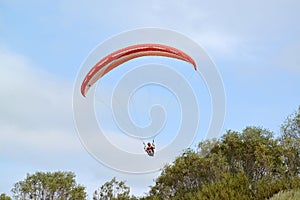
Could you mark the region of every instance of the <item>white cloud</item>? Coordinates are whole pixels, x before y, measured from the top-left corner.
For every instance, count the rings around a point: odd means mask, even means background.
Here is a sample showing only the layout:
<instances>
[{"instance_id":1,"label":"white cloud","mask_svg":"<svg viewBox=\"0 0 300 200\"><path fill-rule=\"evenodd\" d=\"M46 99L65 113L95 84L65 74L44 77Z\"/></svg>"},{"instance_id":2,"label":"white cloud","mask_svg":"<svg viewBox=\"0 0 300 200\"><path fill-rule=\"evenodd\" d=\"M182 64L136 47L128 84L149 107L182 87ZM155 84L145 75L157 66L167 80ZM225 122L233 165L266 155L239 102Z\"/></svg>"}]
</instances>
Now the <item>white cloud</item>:
<instances>
[{"instance_id":1,"label":"white cloud","mask_svg":"<svg viewBox=\"0 0 300 200\"><path fill-rule=\"evenodd\" d=\"M283 42L290 39L286 36L293 32L299 32L297 21L299 17L298 9L300 5L298 0L276 1L255 1L241 2L236 0L226 1L199 1L195 0L185 1L173 1L169 0L161 1L156 0L148 1L112 1L106 2L93 0L85 1L76 1L64 0L54 5L55 16L52 12L45 13L44 19L53 26L51 19L59 20L55 25L55 29L74 31L78 32L80 27L80 34L87 34L91 38L108 37L121 31L133 28L155 26L173 29L194 38L207 49L219 55L229 52L240 53L240 47L246 45L252 45L248 48L256 49L274 42ZM16 6L23 7L23 3L17 3L15 2L11 5ZM41 3L37 6L42 7L48 6L46 3Z\"/></svg>"},{"instance_id":2,"label":"white cloud","mask_svg":"<svg viewBox=\"0 0 300 200\"><path fill-rule=\"evenodd\" d=\"M21 128L11 126L4 127L2 124L1 129L1 140L0 145L1 143L0 153L12 156L23 156L25 148L29 152L43 152L47 154L58 154L64 152L70 152L82 150L78 141L76 134L70 134L69 130L34 130L34 128L31 130L25 130ZM19 147L17 148L10 148L12 147Z\"/></svg>"},{"instance_id":3,"label":"white cloud","mask_svg":"<svg viewBox=\"0 0 300 200\"><path fill-rule=\"evenodd\" d=\"M280 44L290 39L288 36L291 32L300 31L293 27L298 27L297 23L299 2L294 0L284 1L256 1L242 2L235 0L223 2L217 1L173 1L169 0L163 1L132 1L128 2L112 1L108 2L92 1L80 1L72 2L65 0L60 4L62 20L69 24L88 24L88 28L94 33L101 33L103 37L107 31L116 33L127 29L152 26L173 29L193 38L207 49L212 56L219 56L223 59L235 59L240 56L241 51L251 57L262 57L261 53L266 54L269 49L265 47L275 43ZM104 26L106 31L103 30Z\"/></svg>"},{"instance_id":4,"label":"white cloud","mask_svg":"<svg viewBox=\"0 0 300 200\"><path fill-rule=\"evenodd\" d=\"M30 61L21 55L7 51L2 48L0 51L0 64L1 68L0 77L0 97L1 101L0 106L0 137L1 135L0 146L4 148L12 144L20 148L15 149L18 153L22 153L22 148L29 148L33 151L38 151L57 152L66 150L70 151L75 149L78 142L76 136L73 126L71 104L71 94L72 88L69 84L52 76L46 72L34 67Z\"/></svg>"},{"instance_id":5,"label":"white cloud","mask_svg":"<svg viewBox=\"0 0 300 200\"><path fill-rule=\"evenodd\" d=\"M73 122L71 99L72 89L71 84L64 81L38 68L27 58L2 47L0 51L0 158L3 163L0 167L0 177L5 177L4 182L1 181L0 190L9 194L9 191L15 182L22 179L26 173L33 173L38 170L58 170L75 171L80 168L78 160L85 160L88 155L84 150L76 134Z\"/></svg>"},{"instance_id":6,"label":"white cloud","mask_svg":"<svg viewBox=\"0 0 300 200\"><path fill-rule=\"evenodd\" d=\"M72 121L66 119L71 113L71 100L69 97L71 93L71 85L52 76L39 68L34 68L32 63L25 58L19 55L11 53L7 51L1 50L0 53L0 59L1 71L0 75L1 105L0 104L1 112L0 117L2 123L14 124L25 128L29 125L34 129L47 126L47 128L64 127L65 124L68 124Z\"/></svg>"}]
</instances>

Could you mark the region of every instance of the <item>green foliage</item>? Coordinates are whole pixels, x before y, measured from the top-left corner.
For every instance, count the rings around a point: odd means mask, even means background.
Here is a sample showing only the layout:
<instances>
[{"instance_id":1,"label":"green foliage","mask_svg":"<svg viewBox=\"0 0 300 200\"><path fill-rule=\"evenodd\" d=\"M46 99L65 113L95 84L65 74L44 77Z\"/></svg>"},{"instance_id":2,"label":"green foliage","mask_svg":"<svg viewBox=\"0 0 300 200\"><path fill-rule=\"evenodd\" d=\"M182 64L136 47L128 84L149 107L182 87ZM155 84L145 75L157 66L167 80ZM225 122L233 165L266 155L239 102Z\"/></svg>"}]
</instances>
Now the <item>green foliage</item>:
<instances>
[{"instance_id":1,"label":"green foliage","mask_svg":"<svg viewBox=\"0 0 300 200\"><path fill-rule=\"evenodd\" d=\"M156 185L150 189L150 193L152 196L156 196L162 199L167 199L177 197L183 197L186 193L194 191L201 187L204 183L213 181L217 179L221 176L226 167L225 162L223 157L216 154L209 157L201 157L198 153L191 150L187 150L182 156L177 158L172 165L166 165L160 176L156 181Z\"/></svg>"},{"instance_id":2,"label":"green foliage","mask_svg":"<svg viewBox=\"0 0 300 200\"><path fill-rule=\"evenodd\" d=\"M257 182L257 191L255 194L255 199L267 199L271 197L275 194L281 191L290 189L297 188L299 187L300 181L299 177L282 177L278 178L270 177L265 177L258 181Z\"/></svg>"},{"instance_id":3,"label":"green foliage","mask_svg":"<svg viewBox=\"0 0 300 200\"><path fill-rule=\"evenodd\" d=\"M0 195L0 200L12 200L12 198L3 193Z\"/></svg>"},{"instance_id":4,"label":"green foliage","mask_svg":"<svg viewBox=\"0 0 300 200\"><path fill-rule=\"evenodd\" d=\"M188 150L171 164L165 166L161 174L157 179L154 186L150 189L148 199L266 199L283 190L296 188L300 186L299 171L300 167L299 160L299 146L297 134L292 133L299 124L299 120L294 118L300 118L298 113L290 117L284 126L287 133L281 138L275 138L273 133L265 129L258 127L246 127L242 132L228 131L218 140L204 141L199 143L197 151Z\"/></svg>"},{"instance_id":5,"label":"green foliage","mask_svg":"<svg viewBox=\"0 0 300 200\"><path fill-rule=\"evenodd\" d=\"M297 111L292 114L288 116L285 122L281 127L282 134L281 141L282 144L284 148L283 147L284 152L283 153L285 166L286 164L287 172L292 176L299 175L300 173L300 106L299 106Z\"/></svg>"},{"instance_id":6,"label":"green foliage","mask_svg":"<svg viewBox=\"0 0 300 200\"><path fill-rule=\"evenodd\" d=\"M131 199L129 194L130 192L130 188L124 184L126 183L122 181L117 181L115 177L110 181L109 181L102 185L99 189L95 191L93 196L93 200L126 200ZM133 196L132 200L134 198Z\"/></svg>"},{"instance_id":7,"label":"green foliage","mask_svg":"<svg viewBox=\"0 0 300 200\"><path fill-rule=\"evenodd\" d=\"M15 199L21 200L30 199L47 199L51 200L56 199L72 200L79 199L85 199L86 197L85 188L82 186L76 184L75 177L74 173L70 172L62 172L54 172L53 173L49 172L43 173L45 172L37 172L33 175L28 174L24 181L20 181L15 184L12 190Z\"/></svg>"},{"instance_id":8,"label":"green foliage","mask_svg":"<svg viewBox=\"0 0 300 200\"><path fill-rule=\"evenodd\" d=\"M240 172L236 174L226 173L223 178L205 185L196 193L195 199L208 200L214 199L218 200L222 199L239 200L245 200L249 199L250 196L251 198L251 191L249 187L249 182L248 178L245 173L241 172Z\"/></svg>"},{"instance_id":9,"label":"green foliage","mask_svg":"<svg viewBox=\"0 0 300 200\"><path fill-rule=\"evenodd\" d=\"M265 176L270 175L276 175L281 172L282 163L281 159L282 151L278 140L273 138L273 134L267 130L255 127L248 127L240 133L229 131L221 138L221 143L217 148L220 154L221 154L225 157L231 172L235 173L242 168L246 174L250 181L254 181L258 180Z\"/></svg>"},{"instance_id":10,"label":"green foliage","mask_svg":"<svg viewBox=\"0 0 300 200\"><path fill-rule=\"evenodd\" d=\"M284 123L281 127L281 130L283 134L283 137L287 137L291 138L298 139L300 138L300 106L299 106L297 111L296 111L287 117L286 121Z\"/></svg>"},{"instance_id":11,"label":"green foliage","mask_svg":"<svg viewBox=\"0 0 300 200\"><path fill-rule=\"evenodd\" d=\"M279 193L274 195L270 200L299 200L300 198L300 189L296 189L294 190L284 191L280 191Z\"/></svg>"}]
</instances>

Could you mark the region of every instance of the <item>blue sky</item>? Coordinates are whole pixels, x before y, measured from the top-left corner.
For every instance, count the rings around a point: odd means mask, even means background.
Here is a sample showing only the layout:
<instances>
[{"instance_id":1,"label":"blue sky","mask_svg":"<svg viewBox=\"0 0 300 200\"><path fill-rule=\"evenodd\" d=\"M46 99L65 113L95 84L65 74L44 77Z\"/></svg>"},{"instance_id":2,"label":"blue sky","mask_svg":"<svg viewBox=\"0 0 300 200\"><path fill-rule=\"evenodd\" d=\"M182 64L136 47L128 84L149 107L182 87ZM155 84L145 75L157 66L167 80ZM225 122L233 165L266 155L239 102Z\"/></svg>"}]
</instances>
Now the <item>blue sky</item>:
<instances>
[{"instance_id":1,"label":"blue sky","mask_svg":"<svg viewBox=\"0 0 300 200\"><path fill-rule=\"evenodd\" d=\"M158 0L142 1L71 1L17 1L1 0L0 5L0 145L0 191L10 194L10 190L15 182L23 179L27 173L33 173L38 170L44 171L67 170L76 172L78 182L88 187L88 192L91 198L92 191L115 176L121 180L126 180L135 195L148 191L148 186L154 183L152 181L159 173L144 175L131 175L119 173L102 166L89 155L82 146L77 135L73 120L72 107L72 98L73 86L78 70L85 59L98 44L115 35L128 30L146 27L158 27L174 30L191 38L204 48L217 67L222 77L226 93L226 117L223 130L240 130L249 125L263 126L278 134L281 122L300 105L300 37L299 14L300 4L298 0L252 1L199 1L195 0L185 1Z\"/></svg>"}]
</instances>

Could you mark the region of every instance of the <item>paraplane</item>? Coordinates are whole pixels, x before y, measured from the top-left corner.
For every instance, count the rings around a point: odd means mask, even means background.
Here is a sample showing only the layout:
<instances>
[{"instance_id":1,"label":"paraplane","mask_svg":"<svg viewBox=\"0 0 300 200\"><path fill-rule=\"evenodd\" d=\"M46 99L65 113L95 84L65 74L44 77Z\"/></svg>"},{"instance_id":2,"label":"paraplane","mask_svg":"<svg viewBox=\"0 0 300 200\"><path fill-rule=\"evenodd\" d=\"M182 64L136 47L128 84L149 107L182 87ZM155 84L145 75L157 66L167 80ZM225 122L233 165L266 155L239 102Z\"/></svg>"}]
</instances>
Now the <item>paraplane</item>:
<instances>
[{"instance_id":1,"label":"paraplane","mask_svg":"<svg viewBox=\"0 0 300 200\"><path fill-rule=\"evenodd\" d=\"M173 58L185 61L192 64L195 70L197 70L196 64L194 60L190 56L184 52L176 48L169 46L161 44L137 44L120 49L104 57L92 67L86 75L82 83L81 88L81 94L85 97L88 91L99 79L112 70L117 67L126 62L135 58L146 56L160 56Z\"/></svg>"}]
</instances>

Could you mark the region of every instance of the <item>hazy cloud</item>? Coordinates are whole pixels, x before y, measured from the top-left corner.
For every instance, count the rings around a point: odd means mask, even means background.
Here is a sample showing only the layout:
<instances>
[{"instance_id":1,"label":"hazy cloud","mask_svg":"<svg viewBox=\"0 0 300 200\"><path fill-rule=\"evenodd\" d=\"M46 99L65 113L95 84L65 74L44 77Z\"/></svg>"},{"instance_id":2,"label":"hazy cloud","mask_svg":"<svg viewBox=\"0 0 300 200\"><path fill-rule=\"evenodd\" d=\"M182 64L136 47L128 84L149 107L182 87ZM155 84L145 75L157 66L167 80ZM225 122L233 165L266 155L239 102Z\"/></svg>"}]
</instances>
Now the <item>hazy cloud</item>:
<instances>
[{"instance_id":1,"label":"hazy cloud","mask_svg":"<svg viewBox=\"0 0 300 200\"><path fill-rule=\"evenodd\" d=\"M70 84L58 79L39 68L35 68L30 60L19 54L10 52L2 48L0 51L0 64L1 68L0 79L0 99L1 97L0 111L1 147L6 149L8 144L18 147L15 151L22 153L22 148L29 148L33 151L37 151L44 150L50 152L57 152L65 150L75 150L78 142L73 127L70 95L72 90Z\"/></svg>"}]
</instances>

